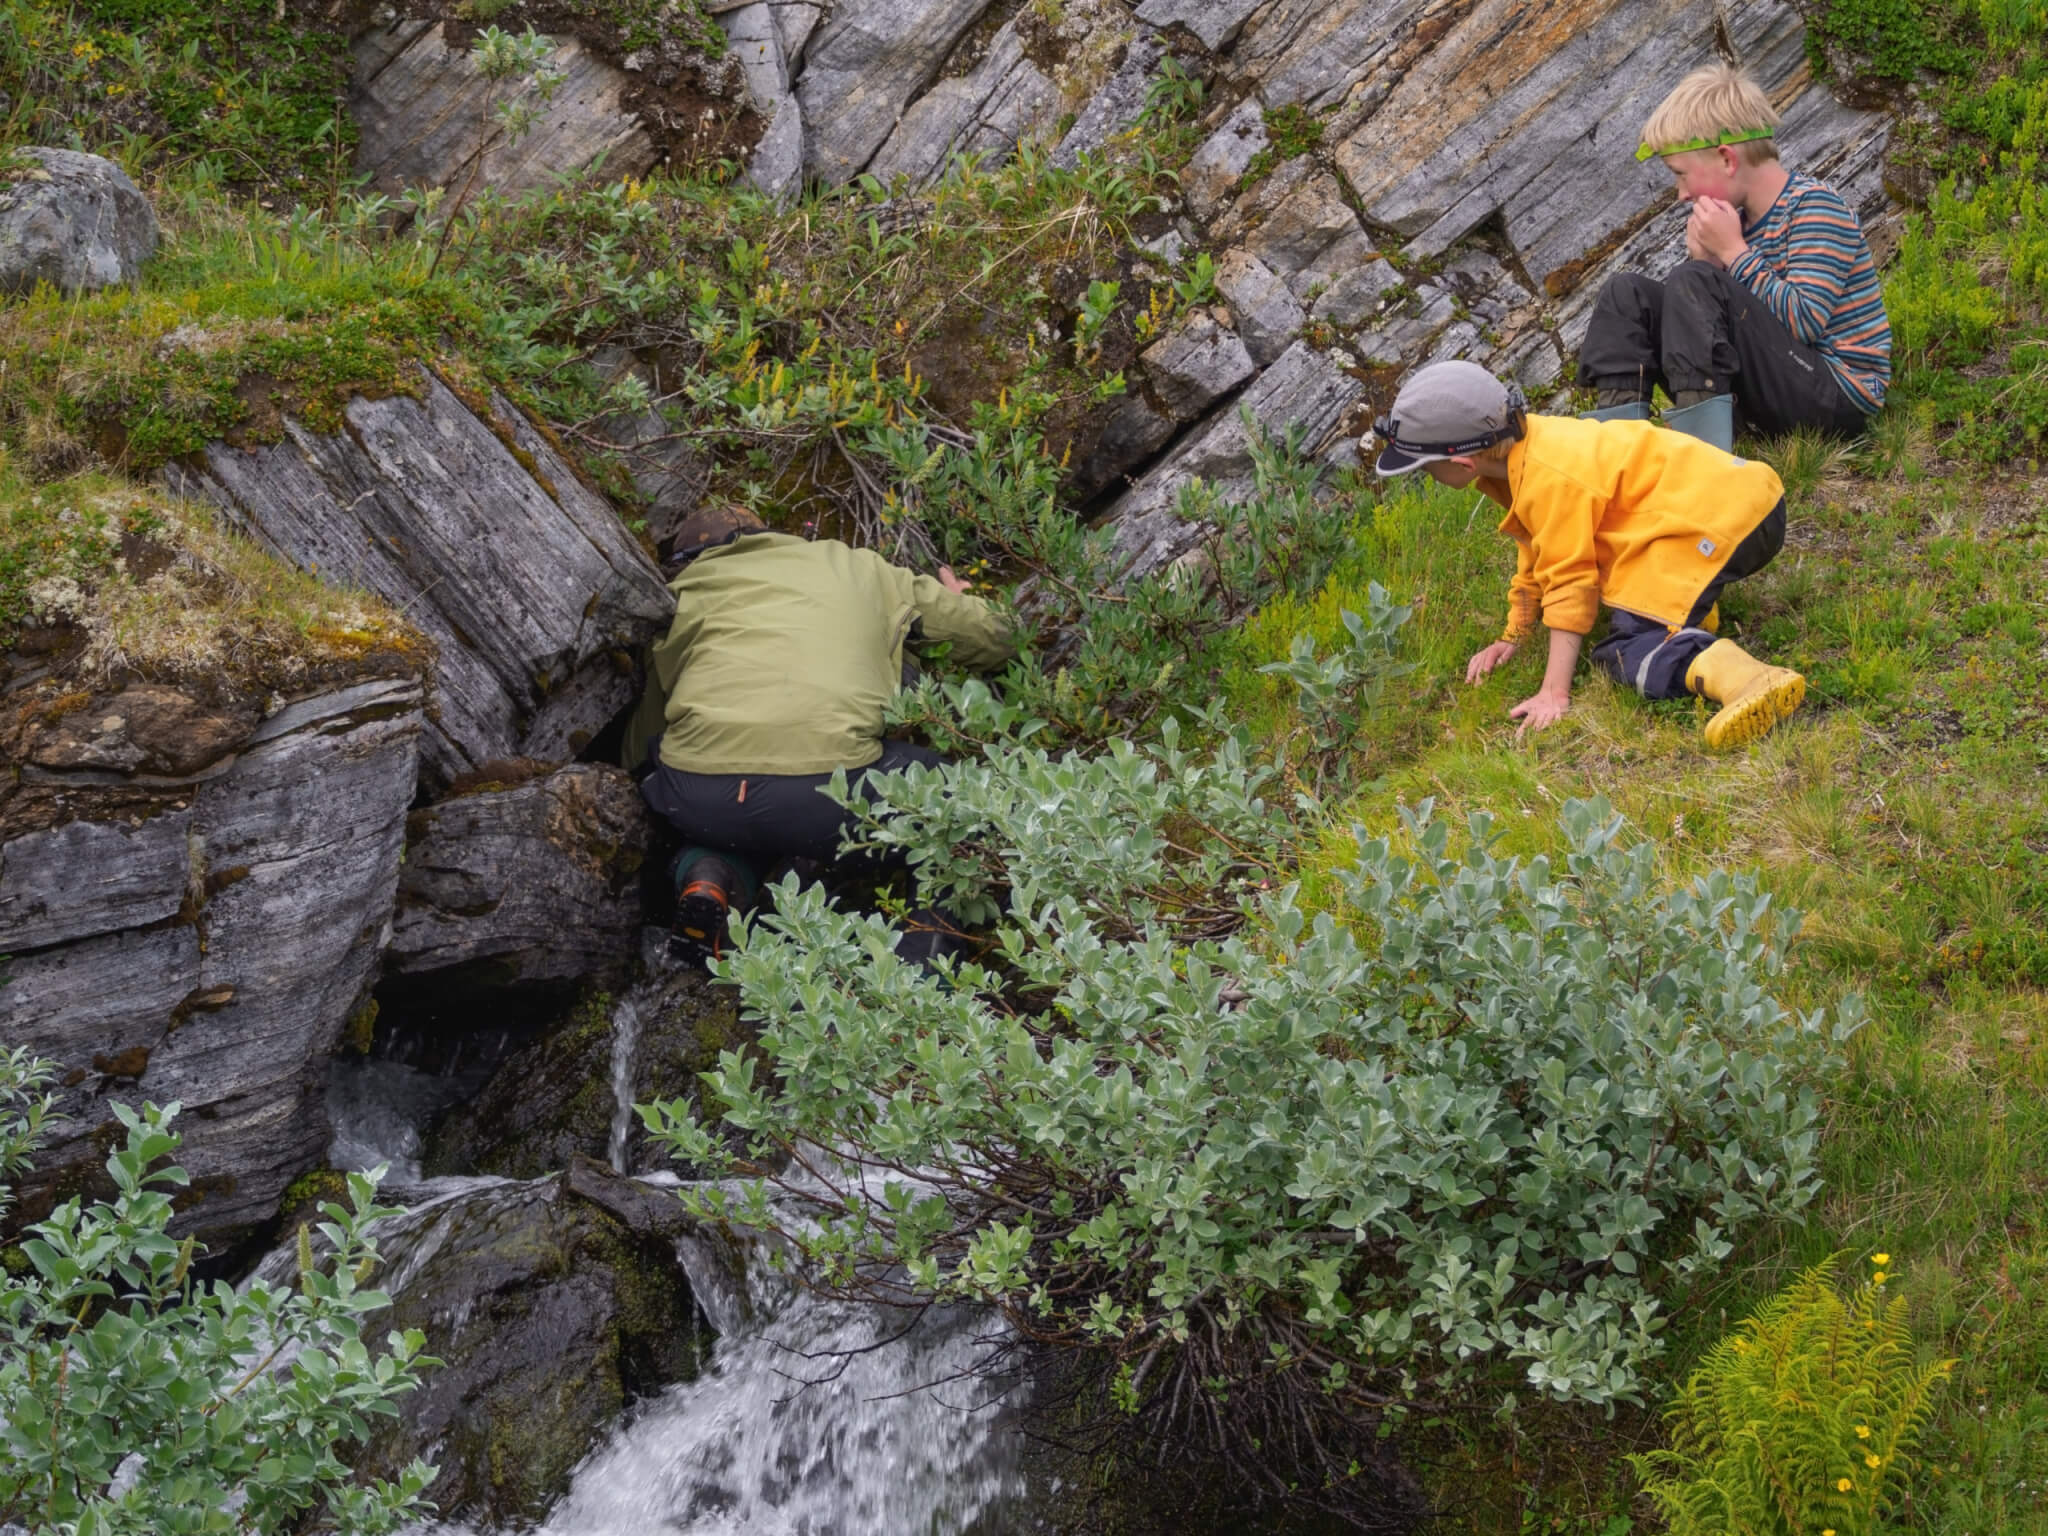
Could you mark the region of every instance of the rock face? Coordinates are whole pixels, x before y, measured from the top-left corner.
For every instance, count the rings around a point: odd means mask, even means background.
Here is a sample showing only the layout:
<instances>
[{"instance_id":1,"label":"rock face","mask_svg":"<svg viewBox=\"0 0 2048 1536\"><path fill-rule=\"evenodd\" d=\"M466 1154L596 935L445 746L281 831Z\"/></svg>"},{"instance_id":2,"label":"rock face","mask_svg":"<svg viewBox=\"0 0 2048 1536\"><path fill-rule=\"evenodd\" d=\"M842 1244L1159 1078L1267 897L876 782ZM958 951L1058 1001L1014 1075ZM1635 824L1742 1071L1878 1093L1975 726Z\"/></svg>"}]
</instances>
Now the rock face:
<instances>
[{"instance_id":1,"label":"rock face","mask_svg":"<svg viewBox=\"0 0 2048 1536\"><path fill-rule=\"evenodd\" d=\"M507 775L540 774L508 785L491 781L414 813L406 822L407 858L399 883L397 912L385 964L388 973L445 969L488 960L499 982L562 979L622 969L637 950L640 918L639 868L654 828L632 778L615 767L577 764L548 773L543 763L506 764Z\"/></svg>"},{"instance_id":2,"label":"rock face","mask_svg":"<svg viewBox=\"0 0 2048 1536\"><path fill-rule=\"evenodd\" d=\"M385 597L438 646L424 754L430 784L513 757L567 760L632 699L631 655L671 621L674 606L654 566L601 497L590 491L521 414L494 398L488 425L430 375L419 395L350 402L345 434L325 436L288 422L286 440L249 450L214 442L198 467L172 467L172 489L212 500L243 531L293 564Z\"/></svg>"},{"instance_id":3,"label":"rock face","mask_svg":"<svg viewBox=\"0 0 2048 1536\"><path fill-rule=\"evenodd\" d=\"M826 23L811 40L797 90L809 132L805 150L806 174L835 184L861 172L892 133L909 103L930 84L957 42L987 7L988 0L839 0Z\"/></svg>"},{"instance_id":4,"label":"rock face","mask_svg":"<svg viewBox=\"0 0 2048 1536\"><path fill-rule=\"evenodd\" d=\"M559 1028L507 1061L474 1101L455 1110L434 1129L425 1146L422 1167L428 1175L454 1173L534 1178L568 1166L578 1156L608 1163L615 1149L627 1171L675 1170L665 1153L649 1144L637 1116L621 1121L619 1084L625 1084L628 1104L691 1096L697 1089L697 1074L714 1066L719 1053L743 1041L735 994L693 970L679 969L635 988L617 1001L601 995L576 1008ZM614 1134L623 1125L625 1135L615 1147Z\"/></svg>"},{"instance_id":5,"label":"rock face","mask_svg":"<svg viewBox=\"0 0 2048 1536\"><path fill-rule=\"evenodd\" d=\"M22 763L20 783L0 805L0 951L11 956L0 995L0 1038L59 1064L62 1125L23 1186L14 1221L35 1220L73 1191L97 1191L118 1101L182 1102L183 1164L194 1178L180 1224L221 1245L272 1215L286 1182L319 1162L327 1146L323 1062L368 990L387 931L422 729L422 688L411 678L374 678L285 704L258 722L253 706L212 706L165 688L140 686L60 719L16 715L7 755Z\"/></svg>"},{"instance_id":6,"label":"rock face","mask_svg":"<svg viewBox=\"0 0 2048 1536\"><path fill-rule=\"evenodd\" d=\"M119 166L97 155L50 147L18 150L13 159L0 158L0 293L25 293L44 282L68 295L132 281L157 247L158 223L148 200Z\"/></svg>"},{"instance_id":7,"label":"rock face","mask_svg":"<svg viewBox=\"0 0 2048 1536\"><path fill-rule=\"evenodd\" d=\"M395 1218L378 1236L386 1264L378 1282L393 1295L393 1307L373 1320L375 1329L417 1327L426 1334L429 1352L445 1362L399 1403L399 1418L381 1424L355 1462L366 1476L392 1476L415 1456L430 1455L441 1470L428 1492L443 1517L492 1525L533 1521L566 1485L570 1472L632 1400L698 1374L712 1341L675 1252L683 1215L673 1199L584 1165L554 1179L481 1188Z\"/></svg>"}]
</instances>

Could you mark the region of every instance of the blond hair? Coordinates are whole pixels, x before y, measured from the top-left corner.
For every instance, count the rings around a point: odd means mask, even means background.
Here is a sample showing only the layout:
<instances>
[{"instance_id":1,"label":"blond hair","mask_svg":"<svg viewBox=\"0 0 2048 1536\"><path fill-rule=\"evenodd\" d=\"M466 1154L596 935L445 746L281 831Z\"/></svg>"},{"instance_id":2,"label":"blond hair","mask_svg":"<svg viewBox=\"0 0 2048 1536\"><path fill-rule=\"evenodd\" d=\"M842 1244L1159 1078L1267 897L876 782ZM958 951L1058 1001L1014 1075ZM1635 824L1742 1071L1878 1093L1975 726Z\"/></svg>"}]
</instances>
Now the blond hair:
<instances>
[{"instance_id":1,"label":"blond hair","mask_svg":"<svg viewBox=\"0 0 2048 1536\"><path fill-rule=\"evenodd\" d=\"M1663 100L1644 123L1641 140L1657 154L1671 152L1669 147L1704 139L1711 141L1724 134L1775 129L1783 119L1763 90L1750 76L1731 66L1723 64L1701 68L1686 76ZM1756 165L1778 159L1775 141L1764 137L1732 145L1747 164Z\"/></svg>"}]
</instances>

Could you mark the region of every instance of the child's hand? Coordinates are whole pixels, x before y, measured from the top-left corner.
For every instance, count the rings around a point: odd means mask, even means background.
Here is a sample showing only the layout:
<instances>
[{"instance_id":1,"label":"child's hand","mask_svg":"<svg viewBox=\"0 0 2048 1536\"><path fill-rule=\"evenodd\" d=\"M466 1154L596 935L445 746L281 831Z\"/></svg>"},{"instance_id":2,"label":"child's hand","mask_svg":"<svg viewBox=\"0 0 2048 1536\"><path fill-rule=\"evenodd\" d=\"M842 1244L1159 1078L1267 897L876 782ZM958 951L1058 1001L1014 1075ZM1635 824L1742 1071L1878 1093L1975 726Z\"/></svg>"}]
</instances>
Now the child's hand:
<instances>
[{"instance_id":1,"label":"child's hand","mask_svg":"<svg viewBox=\"0 0 2048 1536\"><path fill-rule=\"evenodd\" d=\"M1530 728L1542 729L1554 724L1568 712L1570 705L1570 694L1545 688L1508 710L1509 718L1521 721L1516 734L1519 740Z\"/></svg>"},{"instance_id":2,"label":"child's hand","mask_svg":"<svg viewBox=\"0 0 2048 1536\"><path fill-rule=\"evenodd\" d=\"M1476 684L1498 667L1506 663L1515 654L1518 647L1515 642L1497 641L1481 650L1470 658L1466 674L1468 684Z\"/></svg>"},{"instance_id":3,"label":"child's hand","mask_svg":"<svg viewBox=\"0 0 2048 1536\"><path fill-rule=\"evenodd\" d=\"M1702 197L1694 200L1688 226L1688 251L1696 244L1705 258L1726 269L1748 249L1743 235L1741 214L1731 203L1718 199Z\"/></svg>"}]
</instances>

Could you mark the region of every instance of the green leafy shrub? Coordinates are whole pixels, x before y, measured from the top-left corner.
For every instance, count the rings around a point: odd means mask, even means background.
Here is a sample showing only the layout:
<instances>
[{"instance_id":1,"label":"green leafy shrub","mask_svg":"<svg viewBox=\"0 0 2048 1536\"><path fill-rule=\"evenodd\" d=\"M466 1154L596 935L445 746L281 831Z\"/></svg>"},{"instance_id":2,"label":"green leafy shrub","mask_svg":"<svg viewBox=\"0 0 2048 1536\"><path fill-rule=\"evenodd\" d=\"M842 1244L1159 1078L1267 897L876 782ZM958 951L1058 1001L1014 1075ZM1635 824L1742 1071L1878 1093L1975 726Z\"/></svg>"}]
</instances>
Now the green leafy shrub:
<instances>
[{"instance_id":1,"label":"green leafy shrub","mask_svg":"<svg viewBox=\"0 0 2048 1536\"><path fill-rule=\"evenodd\" d=\"M1737 1229L1800 1212L1817 1192L1818 1107L1806 1081L1854 1022L1788 1014L1769 994L1795 923L1748 879L1716 874L1681 890L1659 889L1650 848L1622 846L1619 821L1600 803L1565 808L1570 852L1556 864L1495 856L1483 814L1461 853L1426 805L1404 818L1412 854L1362 839L1338 911L1309 916L1274 874L1291 852L1247 740L1189 754L1170 728L1150 750L1120 743L1095 761L999 746L975 762L875 779L863 843L909 857L924 900L994 921L991 959L933 977L895 958L890 928L788 886L721 968L760 1025L760 1054L726 1053L706 1084L757 1166L786 1153L787 1177L687 1196L703 1217L782 1231L825 1284L864 1294L926 1293L998 1304L1025 1338L1107 1361L1115 1402L1162 1434L1174 1426L1269 1477L1288 1454L1304 1487L1341 1482L1360 1424L1399 1404L1512 1400L1515 1389L1591 1404L1635 1399L1659 1348L1668 1295L1726 1256ZM679 1101L646 1108L647 1123L681 1158L730 1167L719 1129ZM783 1184L803 1214L769 1203L768 1182Z\"/></svg>"},{"instance_id":2,"label":"green leafy shrub","mask_svg":"<svg viewBox=\"0 0 2048 1536\"><path fill-rule=\"evenodd\" d=\"M377 1260L367 1224L390 1211L374 1204L375 1177L350 1176L351 1207L322 1206L331 1258L316 1265L302 1228L299 1287L203 1285L190 1278L195 1244L168 1236L172 1189L189 1182L181 1168L160 1165L179 1145L169 1126L178 1108L116 1106L126 1138L105 1164L118 1193L111 1204L69 1202L29 1229L18 1249L27 1264L0 1271L0 1521L22 1524L35 1536L157 1536L293 1529L299 1516L321 1506L341 1530L375 1536L427 1512L420 1496L434 1469L417 1461L396 1481L358 1487L337 1454L420 1379L422 1335L392 1333L385 1354L373 1355L360 1338L360 1324L390 1299L364 1285ZM0 1169L17 1173L46 1112L40 1068L17 1052L0 1056Z\"/></svg>"},{"instance_id":3,"label":"green leafy shrub","mask_svg":"<svg viewBox=\"0 0 2048 1536\"><path fill-rule=\"evenodd\" d=\"M1912 1465L1912 1449L1954 1361L1922 1361L1913 1342L1905 1300L1886 1289L1888 1255L1876 1254L1872 1276L1841 1295L1834 1257L1807 1271L1714 1348L1682 1388L1671 1411L1672 1449L1629 1457L1673 1536L1860 1536L1883 1528Z\"/></svg>"}]
</instances>

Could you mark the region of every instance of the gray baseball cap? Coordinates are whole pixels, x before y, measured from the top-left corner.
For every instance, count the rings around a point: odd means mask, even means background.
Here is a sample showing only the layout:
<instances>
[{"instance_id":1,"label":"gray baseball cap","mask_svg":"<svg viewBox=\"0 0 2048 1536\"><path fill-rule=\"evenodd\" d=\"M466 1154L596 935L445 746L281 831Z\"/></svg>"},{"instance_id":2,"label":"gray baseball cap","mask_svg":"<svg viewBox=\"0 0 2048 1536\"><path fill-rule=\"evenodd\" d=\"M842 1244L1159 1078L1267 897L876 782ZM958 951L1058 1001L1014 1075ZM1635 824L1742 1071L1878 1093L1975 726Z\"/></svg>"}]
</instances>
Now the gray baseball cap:
<instances>
[{"instance_id":1,"label":"gray baseball cap","mask_svg":"<svg viewBox=\"0 0 2048 1536\"><path fill-rule=\"evenodd\" d=\"M1519 390L1505 384L1476 363L1452 359L1421 367L1403 383L1389 412L1374 425L1383 445L1374 467L1381 476L1400 475L1428 462L1474 453L1514 435L1517 418L1527 409Z\"/></svg>"}]
</instances>

